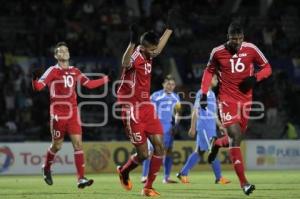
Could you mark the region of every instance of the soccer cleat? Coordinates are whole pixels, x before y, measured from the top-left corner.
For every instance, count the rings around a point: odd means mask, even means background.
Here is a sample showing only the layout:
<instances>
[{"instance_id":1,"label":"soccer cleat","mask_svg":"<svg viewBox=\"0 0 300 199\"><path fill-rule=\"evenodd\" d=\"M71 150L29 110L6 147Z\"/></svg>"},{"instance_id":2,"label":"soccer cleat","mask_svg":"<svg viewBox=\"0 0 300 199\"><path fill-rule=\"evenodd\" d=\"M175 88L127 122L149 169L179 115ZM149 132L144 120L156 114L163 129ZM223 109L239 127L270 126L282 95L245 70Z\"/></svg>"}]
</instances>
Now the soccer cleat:
<instances>
[{"instance_id":1,"label":"soccer cleat","mask_svg":"<svg viewBox=\"0 0 300 199\"><path fill-rule=\"evenodd\" d=\"M143 188L141 194L143 196L152 197L156 197L160 196L160 192L159 194L154 188Z\"/></svg>"},{"instance_id":2,"label":"soccer cleat","mask_svg":"<svg viewBox=\"0 0 300 199\"><path fill-rule=\"evenodd\" d=\"M46 170L44 167L42 168L44 181L49 185L53 185L52 175L51 174L51 170Z\"/></svg>"},{"instance_id":3,"label":"soccer cleat","mask_svg":"<svg viewBox=\"0 0 300 199\"><path fill-rule=\"evenodd\" d=\"M211 150L209 151L208 158L208 163L210 163L210 164L215 160L219 150L219 147L215 145L215 140L216 142L217 137L212 137L212 139L210 141Z\"/></svg>"},{"instance_id":4,"label":"soccer cleat","mask_svg":"<svg viewBox=\"0 0 300 199\"><path fill-rule=\"evenodd\" d=\"M181 183L186 184L190 183L188 177L189 176L184 176L180 174L182 173L177 173L176 175L178 179L179 179Z\"/></svg>"},{"instance_id":5,"label":"soccer cleat","mask_svg":"<svg viewBox=\"0 0 300 199\"><path fill-rule=\"evenodd\" d=\"M250 195L255 189L255 185L249 184L245 184L242 189L243 189L243 191L246 195Z\"/></svg>"},{"instance_id":6,"label":"soccer cleat","mask_svg":"<svg viewBox=\"0 0 300 199\"><path fill-rule=\"evenodd\" d=\"M123 188L128 191L132 190L132 183L129 178L129 177L128 173L127 175L122 174L121 171L121 166L117 166L117 171L119 175L120 182Z\"/></svg>"},{"instance_id":7,"label":"soccer cleat","mask_svg":"<svg viewBox=\"0 0 300 199\"><path fill-rule=\"evenodd\" d=\"M169 179L163 179L162 183L163 182L165 184L170 184L179 183L177 181Z\"/></svg>"},{"instance_id":8,"label":"soccer cleat","mask_svg":"<svg viewBox=\"0 0 300 199\"><path fill-rule=\"evenodd\" d=\"M227 184L231 182L229 179L222 177L220 179L215 181L215 184L223 184L221 185Z\"/></svg>"},{"instance_id":9,"label":"soccer cleat","mask_svg":"<svg viewBox=\"0 0 300 199\"><path fill-rule=\"evenodd\" d=\"M147 179L147 176L142 176L141 179L141 183L144 183L142 184L146 183Z\"/></svg>"},{"instance_id":10,"label":"soccer cleat","mask_svg":"<svg viewBox=\"0 0 300 199\"><path fill-rule=\"evenodd\" d=\"M91 186L93 184L94 180L92 179L88 179L84 177L84 178L79 179L77 185L78 188L81 189L85 188L87 186Z\"/></svg>"}]
</instances>

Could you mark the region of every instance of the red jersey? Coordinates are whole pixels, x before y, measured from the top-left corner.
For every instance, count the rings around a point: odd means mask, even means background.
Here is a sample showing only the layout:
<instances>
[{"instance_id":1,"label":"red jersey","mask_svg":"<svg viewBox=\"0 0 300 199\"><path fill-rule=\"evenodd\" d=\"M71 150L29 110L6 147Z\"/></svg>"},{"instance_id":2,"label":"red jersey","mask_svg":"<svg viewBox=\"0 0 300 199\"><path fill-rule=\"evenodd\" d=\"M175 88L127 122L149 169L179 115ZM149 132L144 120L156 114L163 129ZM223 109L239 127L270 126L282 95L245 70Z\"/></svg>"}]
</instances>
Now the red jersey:
<instances>
[{"instance_id":1,"label":"red jersey","mask_svg":"<svg viewBox=\"0 0 300 199\"><path fill-rule=\"evenodd\" d=\"M77 82L83 85L88 84L89 80L78 68L71 66L66 69L64 69L57 65L48 68L42 76L38 81L38 83L42 83L44 86L48 86L50 93L50 107L52 104L55 112L60 111L65 111L70 109L68 108L73 108L77 107L77 95L75 90Z\"/></svg>"},{"instance_id":2,"label":"red jersey","mask_svg":"<svg viewBox=\"0 0 300 199\"><path fill-rule=\"evenodd\" d=\"M130 67L124 68L121 77L121 83L118 89L117 94L119 102L129 102L133 104L148 101L150 101L150 93L151 79L152 63L152 59L147 59L143 57L140 51L139 45L131 56Z\"/></svg>"},{"instance_id":3,"label":"red jersey","mask_svg":"<svg viewBox=\"0 0 300 199\"><path fill-rule=\"evenodd\" d=\"M239 84L246 78L254 75L258 82L267 77L271 74L271 67L267 60L263 54L253 43L243 42L240 48L237 53L233 55L226 49L224 45L219 46L213 49L210 56L207 66L203 76L201 88L203 93L207 93L211 83L212 74L216 73L218 77L219 83L219 99L231 99L244 102L252 100L252 89L246 93L242 93L239 89ZM254 74L254 64L256 64L262 69Z\"/></svg>"}]
</instances>

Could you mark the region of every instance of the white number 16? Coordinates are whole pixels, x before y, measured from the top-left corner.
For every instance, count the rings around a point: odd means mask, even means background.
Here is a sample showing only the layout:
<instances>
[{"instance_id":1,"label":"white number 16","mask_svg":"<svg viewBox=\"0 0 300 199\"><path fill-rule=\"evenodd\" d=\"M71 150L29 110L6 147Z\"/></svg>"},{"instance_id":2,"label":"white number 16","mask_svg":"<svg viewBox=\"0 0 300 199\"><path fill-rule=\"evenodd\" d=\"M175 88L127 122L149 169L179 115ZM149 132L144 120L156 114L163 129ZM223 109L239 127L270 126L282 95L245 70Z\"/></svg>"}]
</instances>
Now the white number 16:
<instances>
[{"instance_id":1,"label":"white number 16","mask_svg":"<svg viewBox=\"0 0 300 199\"><path fill-rule=\"evenodd\" d=\"M233 73L237 72L241 72L245 70L245 65L241 62L241 58L238 58L236 62L237 63L234 63L234 59L231 59L229 60L231 64L231 72Z\"/></svg>"}]
</instances>

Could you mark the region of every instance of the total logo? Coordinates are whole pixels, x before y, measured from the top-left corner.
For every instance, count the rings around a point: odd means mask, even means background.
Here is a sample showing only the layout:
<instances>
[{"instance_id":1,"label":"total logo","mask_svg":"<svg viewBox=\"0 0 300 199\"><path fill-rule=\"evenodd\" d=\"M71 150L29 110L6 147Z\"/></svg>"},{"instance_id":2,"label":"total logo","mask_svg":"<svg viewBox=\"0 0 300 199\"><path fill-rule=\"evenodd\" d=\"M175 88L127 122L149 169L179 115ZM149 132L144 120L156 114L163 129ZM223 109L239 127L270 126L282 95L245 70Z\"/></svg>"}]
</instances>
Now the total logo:
<instances>
[{"instance_id":1,"label":"total logo","mask_svg":"<svg viewBox=\"0 0 300 199\"><path fill-rule=\"evenodd\" d=\"M0 148L0 173L2 173L9 169L10 166L14 163L15 159L13 154L9 147L5 146L1 147Z\"/></svg>"}]
</instances>

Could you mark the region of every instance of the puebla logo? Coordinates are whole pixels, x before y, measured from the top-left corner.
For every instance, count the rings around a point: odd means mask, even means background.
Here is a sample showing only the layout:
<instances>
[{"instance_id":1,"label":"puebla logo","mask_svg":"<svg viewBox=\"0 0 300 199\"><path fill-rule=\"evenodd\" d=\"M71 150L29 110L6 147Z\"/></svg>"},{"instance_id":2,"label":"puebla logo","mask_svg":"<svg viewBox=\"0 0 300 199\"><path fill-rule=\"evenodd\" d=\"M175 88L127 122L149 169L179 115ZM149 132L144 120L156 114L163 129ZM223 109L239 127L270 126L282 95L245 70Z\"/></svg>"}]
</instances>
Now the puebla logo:
<instances>
[{"instance_id":1,"label":"puebla logo","mask_svg":"<svg viewBox=\"0 0 300 199\"><path fill-rule=\"evenodd\" d=\"M15 159L13 154L9 147L3 146L5 147L0 147L0 173L4 172L14 163L14 159Z\"/></svg>"},{"instance_id":2,"label":"puebla logo","mask_svg":"<svg viewBox=\"0 0 300 199\"><path fill-rule=\"evenodd\" d=\"M92 169L94 171L98 172L104 169L108 166L110 157L110 153L109 149L102 145L98 146L94 146L89 149L88 149L86 154L87 158L86 157L87 162Z\"/></svg>"}]
</instances>

